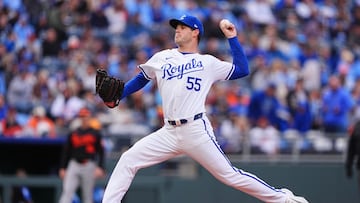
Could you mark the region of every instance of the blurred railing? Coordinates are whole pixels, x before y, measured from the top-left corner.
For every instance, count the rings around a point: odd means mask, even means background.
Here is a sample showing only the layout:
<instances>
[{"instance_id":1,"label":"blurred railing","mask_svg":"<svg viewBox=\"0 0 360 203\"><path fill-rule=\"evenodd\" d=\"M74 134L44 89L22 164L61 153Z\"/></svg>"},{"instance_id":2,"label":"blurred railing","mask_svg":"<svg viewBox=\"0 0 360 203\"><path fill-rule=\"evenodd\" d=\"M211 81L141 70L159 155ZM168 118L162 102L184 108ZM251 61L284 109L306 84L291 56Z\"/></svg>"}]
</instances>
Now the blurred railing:
<instances>
[{"instance_id":1,"label":"blurred railing","mask_svg":"<svg viewBox=\"0 0 360 203\"><path fill-rule=\"evenodd\" d=\"M348 137L346 133L326 133L322 131L310 131L303 135L301 135L294 131L289 131L281 135L281 143L283 143L276 154L267 154L258 150L250 143L248 135L244 136L241 146L241 150L238 152L224 152L230 157L236 161L246 161L253 162L259 161L263 162L265 161L296 162L343 162L347 153ZM123 151L130 147L132 145L139 139L143 137L142 135L134 136L120 135L104 136L108 151L108 158L113 159L118 159Z\"/></svg>"}]
</instances>

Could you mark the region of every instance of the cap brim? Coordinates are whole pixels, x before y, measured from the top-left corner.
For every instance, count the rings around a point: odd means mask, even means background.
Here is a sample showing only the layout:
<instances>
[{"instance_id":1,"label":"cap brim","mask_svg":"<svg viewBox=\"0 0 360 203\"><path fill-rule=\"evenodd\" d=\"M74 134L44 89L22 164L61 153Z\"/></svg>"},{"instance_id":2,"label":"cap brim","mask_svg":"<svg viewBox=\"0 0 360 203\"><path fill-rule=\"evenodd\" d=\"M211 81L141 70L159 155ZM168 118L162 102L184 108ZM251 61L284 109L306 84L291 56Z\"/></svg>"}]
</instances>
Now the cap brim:
<instances>
[{"instance_id":1,"label":"cap brim","mask_svg":"<svg viewBox=\"0 0 360 203\"><path fill-rule=\"evenodd\" d=\"M179 23L184 24L182 22L176 19L171 19L169 22L170 25L174 28L176 28L178 24L181 24Z\"/></svg>"}]
</instances>

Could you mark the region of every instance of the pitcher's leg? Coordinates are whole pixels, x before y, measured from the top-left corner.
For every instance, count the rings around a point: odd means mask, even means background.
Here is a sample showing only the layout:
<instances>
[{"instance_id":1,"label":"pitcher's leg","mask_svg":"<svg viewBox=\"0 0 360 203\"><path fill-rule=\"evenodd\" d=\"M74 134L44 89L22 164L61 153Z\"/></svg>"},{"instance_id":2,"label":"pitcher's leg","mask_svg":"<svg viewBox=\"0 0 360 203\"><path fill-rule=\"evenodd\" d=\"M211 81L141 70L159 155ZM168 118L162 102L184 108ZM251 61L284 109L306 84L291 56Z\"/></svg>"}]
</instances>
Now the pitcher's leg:
<instances>
[{"instance_id":1,"label":"pitcher's leg","mask_svg":"<svg viewBox=\"0 0 360 203\"><path fill-rule=\"evenodd\" d=\"M103 198L102 203L116 203L120 202L127 191L136 173L139 169L147 167L161 162L171 158L175 156L179 153L176 144L176 139L163 128L156 132L149 135L136 142L134 146L127 151L123 153L115 167L111 175L106 187Z\"/></svg>"},{"instance_id":2,"label":"pitcher's leg","mask_svg":"<svg viewBox=\"0 0 360 203\"><path fill-rule=\"evenodd\" d=\"M190 150L185 151L187 154L199 163L205 168L216 178L223 183L248 194L261 200L268 203L284 203L286 199L286 194L283 192L271 186L264 181L253 174L244 171L237 168L233 166L217 144L215 140L213 139L196 147Z\"/></svg>"}]
</instances>

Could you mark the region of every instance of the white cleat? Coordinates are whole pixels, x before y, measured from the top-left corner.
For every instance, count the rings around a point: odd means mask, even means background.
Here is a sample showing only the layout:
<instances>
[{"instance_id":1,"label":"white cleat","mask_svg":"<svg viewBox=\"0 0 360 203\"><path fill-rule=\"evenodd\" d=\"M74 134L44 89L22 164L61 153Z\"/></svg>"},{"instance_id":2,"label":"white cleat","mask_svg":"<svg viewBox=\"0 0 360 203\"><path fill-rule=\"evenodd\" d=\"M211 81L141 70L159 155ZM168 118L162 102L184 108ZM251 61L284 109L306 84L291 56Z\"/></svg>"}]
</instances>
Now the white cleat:
<instances>
[{"instance_id":1,"label":"white cleat","mask_svg":"<svg viewBox=\"0 0 360 203\"><path fill-rule=\"evenodd\" d=\"M287 197L285 201L285 203L309 203L305 198L300 196L296 196L289 190L285 188L280 190L285 193Z\"/></svg>"}]
</instances>

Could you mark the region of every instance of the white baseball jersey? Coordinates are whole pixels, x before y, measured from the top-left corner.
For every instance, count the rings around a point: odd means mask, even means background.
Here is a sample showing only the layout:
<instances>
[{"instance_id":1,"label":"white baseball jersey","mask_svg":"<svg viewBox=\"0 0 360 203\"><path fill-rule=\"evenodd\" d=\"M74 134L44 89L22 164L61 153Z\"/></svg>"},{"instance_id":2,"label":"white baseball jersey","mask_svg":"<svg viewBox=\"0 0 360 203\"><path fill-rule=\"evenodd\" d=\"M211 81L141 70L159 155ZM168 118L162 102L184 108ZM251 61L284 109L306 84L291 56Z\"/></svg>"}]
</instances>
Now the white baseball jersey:
<instances>
[{"instance_id":1,"label":"white baseball jersey","mask_svg":"<svg viewBox=\"0 0 360 203\"><path fill-rule=\"evenodd\" d=\"M164 118L174 120L184 118L188 118L200 112L205 112L205 101L212 84L216 81L220 80L224 80L231 76L234 69L232 63L222 61L210 55L202 55L197 53L193 54L185 54L181 53L176 49L169 49L157 53L144 64L140 65L140 67L147 79L155 79L156 77L158 87L163 100Z\"/></svg>"}]
</instances>

